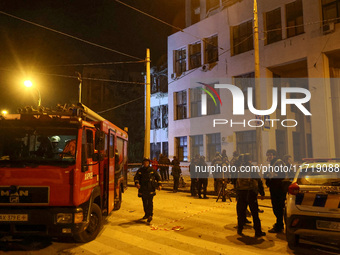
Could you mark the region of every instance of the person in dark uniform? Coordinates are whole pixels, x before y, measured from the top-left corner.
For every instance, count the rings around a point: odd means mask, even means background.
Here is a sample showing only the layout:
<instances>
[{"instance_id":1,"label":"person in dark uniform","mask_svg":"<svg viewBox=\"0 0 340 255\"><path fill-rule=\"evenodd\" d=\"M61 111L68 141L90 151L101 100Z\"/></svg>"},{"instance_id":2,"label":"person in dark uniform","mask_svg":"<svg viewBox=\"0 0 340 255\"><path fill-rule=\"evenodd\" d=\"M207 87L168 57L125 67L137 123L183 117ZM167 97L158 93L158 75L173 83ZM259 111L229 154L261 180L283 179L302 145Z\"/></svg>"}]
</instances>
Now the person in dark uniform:
<instances>
[{"instance_id":1,"label":"person in dark uniform","mask_svg":"<svg viewBox=\"0 0 340 255\"><path fill-rule=\"evenodd\" d=\"M138 197L141 197L143 202L143 206L145 214L143 219L147 219L147 222L151 222L153 214L153 198L156 194L155 189L161 190L160 177L158 173L150 166L150 159L144 158L142 162L143 166L139 168L134 177L135 185L138 190Z\"/></svg>"},{"instance_id":2,"label":"person in dark uniform","mask_svg":"<svg viewBox=\"0 0 340 255\"><path fill-rule=\"evenodd\" d=\"M207 186L208 182L209 172L207 168L207 164L206 164L204 156L201 156L198 164L200 167L200 169L204 169L207 171L205 172L200 172L198 175L198 196L201 200L202 198L201 193L203 188L203 198L205 199L209 198L207 196Z\"/></svg>"},{"instance_id":3,"label":"person in dark uniform","mask_svg":"<svg viewBox=\"0 0 340 255\"><path fill-rule=\"evenodd\" d=\"M276 222L273 227L273 228L268 231L270 233L279 233L283 231L284 225L283 220L285 201L286 195L285 186L285 173L282 171L277 173L271 173L267 174L266 178L266 184L270 191L271 199L272 206L274 214L276 217ZM277 157L277 152L273 149L269 149L266 154L267 160L271 166L276 167L285 166L285 164L282 160Z\"/></svg>"},{"instance_id":4,"label":"person in dark uniform","mask_svg":"<svg viewBox=\"0 0 340 255\"><path fill-rule=\"evenodd\" d=\"M242 231L245 224L247 206L249 205L253 219L254 226L255 232L255 237L261 237L266 235L266 233L262 232L260 219L258 213L258 204L257 197L258 191L262 197L265 195L263 185L260 176L255 172L240 172L237 179L236 183L237 197L238 195L237 206L237 211L238 227L237 234L242 235ZM251 161L251 155L247 153L244 156L244 162L243 167L252 166Z\"/></svg>"},{"instance_id":5,"label":"person in dark uniform","mask_svg":"<svg viewBox=\"0 0 340 255\"><path fill-rule=\"evenodd\" d=\"M198 183L197 179L198 175L195 168L199 163L199 156L197 153L191 162L191 164L189 166L190 177L191 179L191 184L190 188L191 196L195 196L197 195Z\"/></svg>"},{"instance_id":6,"label":"person in dark uniform","mask_svg":"<svg viewBox=\"0 0 340 255\"><path fill-rule=\"evenodd\" d=\"M213 159L210 165L215 167L215 170L212 174L214 178L214 191L217 196L222 186L222 182L223 180L222 176L222 172L217 170L218 167L220 167L222 168L223 159L220 153L221 152L216 151L215 157Z\"/></svg>"},{"instance_id":7,"label":"person in dark uniform","mask_svg":"<svg viewBox=\"0 0 340 255\"><path fill-rule=\"evenodd\" d=\"M173 192L177 192L178 191L179 181L181 173L180 163L178 159L177 159L175 155L174 158L172 162L172 173L174 181Z\"/></svg>"}]
</instances>

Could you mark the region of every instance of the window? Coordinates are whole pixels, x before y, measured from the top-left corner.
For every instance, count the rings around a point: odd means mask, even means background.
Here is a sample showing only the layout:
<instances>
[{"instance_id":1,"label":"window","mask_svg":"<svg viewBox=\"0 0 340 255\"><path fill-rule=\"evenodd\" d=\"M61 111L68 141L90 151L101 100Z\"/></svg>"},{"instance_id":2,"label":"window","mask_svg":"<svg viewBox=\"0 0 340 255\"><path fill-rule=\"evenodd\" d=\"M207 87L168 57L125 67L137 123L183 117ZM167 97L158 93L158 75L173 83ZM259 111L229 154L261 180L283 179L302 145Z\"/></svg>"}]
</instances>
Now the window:
<instances>
[{"instance_id":1,"label":"window","mask_svg":"<svg viewBox=\"0 0 340 255\"><path fill-rule=\"evenodd\" d=\"M252 20L245 22L237 26L232 27L231 32L232 30L232 40L233 50L232 55L236 55L250 50L254 49L253 42L253 27Z\"/></svg>"},{"instance_id":2,"label":"window","mask_svg":"<svg viewBox=\"0 0 340 255\"><path fill-rule=\"evenodd\" d=\"M189 69L193 69L201 66L201 42L197 42L193 44L190 44L189 47L189 52L190 56L189 57L190 61L189 65Z\"/></svg>"},{"instance_id":3,"label":"window","mask_svg":"<svg viewBox=\"0 0 340 255\"><path fill-rule=\"evenodd\" d=\"M255 161L257 160L256 140L256 131L254 130L250 131L246 131L236 132L236 136L237 150L240 154L249 153L252 155L252 160Z\"/></svg>"},{"instance_id":4,"label":"window","mask_svg":"<svg viewBox=\"0 0 340 255\"><path fill-rule=\"evenodd\" d=\"M208 161L212 161L216 153L216 151L221 152L221 137L220 133L215 133L213 134L208 134L207 137L207 145Z\"/></svg>"},{"instance_id":5,"label":"window","mask_svg":"<svg viewBox=\"0 0 340 255\"><path fill-rule=\"evenodd\" d=\"M163 105L161 106L162 116L162 128L167 128L168 126L168 105Z\"/></svg>"},{"instance_id":6,"label":"window","mask_svg":"<svg viewBox=\"0 0 340 255\"><path fill-rule=\"evenodd\" d=\"M277 89L277 109L281 109L281 91L282 85L281 76L277 74L273 73L273 88L276 87Z\"/></svg>"},{"instance_id":7,"label":"window","mask_svg":"<svg viewBox=\"0 0 340 255\"><path fill-rule=\"evenodd\" d=\"M265 15L266 29L267 30L266 37L266 44L269 44L282 40L282 36L281 13L281 8L278 8L274 10L266 13Z\"/></svg>"},{"instance_id":8,"label":"window","mask_svg":"<svg viewBox=\"0 0 340 255\"><path fill-rule=\"evenodd\" d=\"M302 0L297 0L296 2L290 3L286 5L286 18L287 34L287 38L288 38L304 33L303 18Z\"/></svg>"},{"instance_id":9,"label":"window","mask_svg":"<svg viewBox=\"0 0 340 255\"><path fill-rule=\"evenodd\" d=\"M209 10L213 8L217 8L216 7L220 6L220 0L206 0L206 9Z\"/></svg>"},{"instance_id":10,"label":"window","mask_svg":"<svg viewBox=\"0 0 340 255\"><path fill-rule=\"evenodd\" d=\"M191 151L191 159L195 159L193 158L197 155L203 156L204 155L203 144L203 135L195 135L190 137Z\"/></svg>"},{"instance_id":11,"label":"window","mask_svg":"<svg viewBox=\"0 0 340 255\"><path fill-rule=\"evenodd\" d=\"M191 108L190 106L191 116L189 117L197 117L201 116L201 100L202 90L199 88L192 88L194 89L190 89L190 100Z\"/></svg>"},{"instance_id":12,"label":"window","mask_svg":"<svg viewBox=\"0 0 340 255\"><path fill-rule=\"evenodd\" d=\"M331 20L331 19L333 19L340 18L340 0L322 0L322 19L324 20L324 24L328 24L329 22L333 22L337 23L340 22L340 20L339 19L335 20ZM332 21L327 22L327 20L330 20Z\"/></svg>"},{"instance_id":13,"label":"window","mask_svg":"<svg viewBox=\"0 0 340 255\"><path fill-rule=\"evenodd\" d=\"M162 92L167 93L168 91L168 89L167 76L163 75L155 75L152 77L151 88L151 94L157 93L158 92Z\"/></svg>"},{"instance_id":14,"label":"window","mask_svg":"<svg viewBox=\"0 0 340 255\"><path fill-rule=\"evenodd\" d=\"M156 129L160 129L161 127L161 117L160 106L156 106L158 107L152 107L151 110L151 128L152 130Z\"/></svg>"},{"instance_id":15,"label":"window","mask_svg":"<svg viewBox=\"0 0 340 255\"><path fill-rule=\"evenodd\" d=\"M219 114L220 112L220 103L215 93L212 93L213 96L215 100L215 102L212 97L208 96L207 97L207 115ZM219 91L219 89L215 89L218 95L220 94ZM213 85L213 84L211 85L212 87ZM215 84L217 83L213 83ZM216 105L215 103L216 101Z\"/></svg>"},{"instance_id":16,"label":"window","mask_svg":"<svg viewBox=\"0 0 340 255\"><path fill-rule=\"evenodd\" d=\"M168 157L168 142L162 142L162 154Z\"/></svg>"},{"instance_id":17,"label":"window","mask_svg":"<svg viewBox=\"0 0 340 255\"><path fill-rule=\"evenodd\" d=\"M175 71L178 76L179 76L184 72L186 71L186 49L184 48L180 49L175 51Z\"/></svg>"},{"instance_id":18,"label":"window","mask_svg":"<svg viewBox=\"0 0 340 255\"><path fill-rule=\"evenodd\" d=\"M213 36L205 39L205 63L213 63L217 61L218 61L218 36L216 35Z\"/></svg>"},{"instance_id":19,"label":"window","mask_svg":"<svg viewBox=\"0 0 340 255\"><path fill-rule=\"evenodd\" d=\"M86 144L87 158L91 158L93 157L94 149L93 132L92 130L86 129Z\"/></svg>"},{"instance_id":20,"label":"window","mask_svg":"<svg viewBox=\"0 0 340 255\"><path fill-rule=\"evenodd\" d=\"M114 136L112 133L110 136L109 152L109 156L110 158L114 158L115 155L114 150Z\"/></svg>"},{"instance_id":21,"label":"window","mask_svg":"<svg viewBox=\"0 0 340 255\"><path fill-rule=\"evenodd\" d=\"M160 142L158 143L151 143L150 150L150 158L152 159L154 158L159 159L159 155L161 151L161 144Z\"/></svg>"},{"instance_id":22,"label":"window","mask_svg":"<svg viewBox=\"0 0 340 255\"><path fill-rule=\"evenodd\" d=\"M192 25L200 21L200 0L191 0L191 25Z\"/></svg>"},{"instance_id":23,"label":"window","mask_svg":"<svg viewBox=\"0 0 340 255\"><path fill-rule=\"evenodd\" d=\"M185 90L178 92L175 93L176 101L176 120L186 119L187 117L187 94Z\"/></svg>"},{"instance_id":24,"label":"window","mask_svg":"<svg viewBox=\"0 0 340 255\"><path fill-rule=\"evenodd\" d=\"M177 149L177 156L180 162L181 161L186 161L188 160L187 143L187 137L185 136L181 137L177 137L176 139Z\"/></svg>"},{"instance_id":25,"label":"window","mask_svg":"<svg viewBox=\"0 0 340 255\"><path fill-rule=\"evenodd\" d=\"M254 76L255 78L255 73L253 72L245 74L244 75L236 76L234 78L235 85L239 87L243 92L244 96L244 102L245 104L244 109L248 109L248 103L247 105L248 97L247 87L252 87L253 89L253 106L256 108L255 86L255 81Z\"/></svg>"}]
</instances>

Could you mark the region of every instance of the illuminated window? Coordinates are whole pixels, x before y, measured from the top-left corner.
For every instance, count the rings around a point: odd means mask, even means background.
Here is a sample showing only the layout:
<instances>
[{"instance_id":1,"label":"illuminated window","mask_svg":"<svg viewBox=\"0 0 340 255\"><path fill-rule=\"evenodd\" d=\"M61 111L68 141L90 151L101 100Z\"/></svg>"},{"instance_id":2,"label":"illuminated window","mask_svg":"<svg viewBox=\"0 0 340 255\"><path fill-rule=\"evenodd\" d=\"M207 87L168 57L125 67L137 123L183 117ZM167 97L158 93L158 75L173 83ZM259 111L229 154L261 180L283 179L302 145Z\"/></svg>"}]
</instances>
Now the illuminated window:
<instances>
[{"instance_id":1,"label":"illuminated window","mask_svg":"<svg viewBox=\"0 0 340 255\"><path fill-rule=\"evenodd\" d=\"M181 137L176 137L177 151L177 156L180 162L181 161L187 161L188 159L187 142L187 137L185 136Z\"/></svg>"}]
</instances>

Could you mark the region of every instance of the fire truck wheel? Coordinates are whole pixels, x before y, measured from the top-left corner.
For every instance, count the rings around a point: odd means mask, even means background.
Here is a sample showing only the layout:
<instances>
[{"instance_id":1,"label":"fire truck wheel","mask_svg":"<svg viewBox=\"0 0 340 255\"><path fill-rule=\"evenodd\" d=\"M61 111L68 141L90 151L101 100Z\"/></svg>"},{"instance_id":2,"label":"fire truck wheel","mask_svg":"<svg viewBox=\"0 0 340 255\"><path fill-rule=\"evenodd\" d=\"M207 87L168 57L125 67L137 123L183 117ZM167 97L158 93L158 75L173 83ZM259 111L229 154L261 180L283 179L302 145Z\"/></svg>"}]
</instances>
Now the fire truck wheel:
<instances>
[{"instance_id":1,"label":"fire truck wheel","mask_svg":"<svg viewBox=\"0 0 340 255\"><path fill-rule=\"evenodd\" d=\"M74 239L78 242L85 243L94 240L99 233L102 227L102 213L100 208L97 204L93 203L91 208L90 219L88 226L81 232L74 237Z\"/></svg>"},{"instance_id":2,"label":"fire truck wheel","mask_svg":"<svg viewBox=\"0 0 340 255\"><path fill-rule=\"evenodd\" d=\"M120 188L119 190L119 201L115 203L114 208L114 210L119 210L121 206L122 200L122 193Z\"/></svg>"}]
</instances>

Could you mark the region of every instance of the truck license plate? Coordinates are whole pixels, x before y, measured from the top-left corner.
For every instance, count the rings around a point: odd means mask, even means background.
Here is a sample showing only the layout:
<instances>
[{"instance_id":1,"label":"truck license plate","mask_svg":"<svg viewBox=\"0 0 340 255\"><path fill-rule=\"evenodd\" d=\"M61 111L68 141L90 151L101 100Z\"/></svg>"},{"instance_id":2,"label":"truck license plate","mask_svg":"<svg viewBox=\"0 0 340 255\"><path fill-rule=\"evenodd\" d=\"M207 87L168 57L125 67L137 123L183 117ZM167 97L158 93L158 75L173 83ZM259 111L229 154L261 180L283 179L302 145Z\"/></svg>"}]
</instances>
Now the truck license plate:
<instances>
[{"instance_id":1,"label":"truck license plate","mask_svg":"<svg viewBox=\"0 0 340 255\"><path fill-rule=\"evenodd\" d=\"M316 223L317 230L318 229L329 230L336 231L340 231L340 222L336 222L326 221L317 220Z\"/></svg>"},{"instance_id":2,"label":"truck license plate","mask_svg":"<svg viewBox=\"0 0 340 255\"><path fill-rule=\"evenodd\" d=\"M28 221L28 214L0 214L0 222L8 221L12 222L10 221Z\"/></svg>"}]
</instances>

